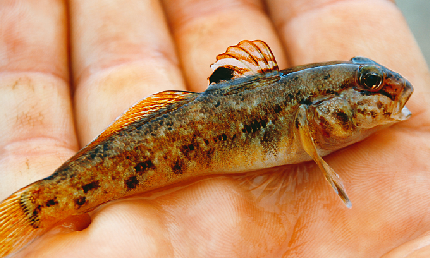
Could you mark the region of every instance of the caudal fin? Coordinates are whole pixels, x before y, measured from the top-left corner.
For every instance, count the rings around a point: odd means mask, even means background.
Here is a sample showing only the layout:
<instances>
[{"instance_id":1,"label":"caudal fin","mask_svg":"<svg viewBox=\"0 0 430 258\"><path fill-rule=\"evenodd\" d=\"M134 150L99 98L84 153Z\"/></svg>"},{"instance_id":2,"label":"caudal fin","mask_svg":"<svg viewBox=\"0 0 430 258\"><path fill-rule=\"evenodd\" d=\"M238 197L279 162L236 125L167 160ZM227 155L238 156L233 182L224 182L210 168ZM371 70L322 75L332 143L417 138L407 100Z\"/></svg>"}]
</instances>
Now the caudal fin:
<instances>
[{"instance_id":1,"label":"caudal fin","mask_svg":"<svg viewBox=\"0 0 430 258\"><path fill-rule=\"evenodd\" d=\"M20 250L24 246L33 240L38 236L44 232L45 230L34 228L31 224L29 219L21 203L21 195L25 192L26 188L23 188L13 194L2 202L0 204L0 257L5 257Z\"/></svg>"}]
</instances>

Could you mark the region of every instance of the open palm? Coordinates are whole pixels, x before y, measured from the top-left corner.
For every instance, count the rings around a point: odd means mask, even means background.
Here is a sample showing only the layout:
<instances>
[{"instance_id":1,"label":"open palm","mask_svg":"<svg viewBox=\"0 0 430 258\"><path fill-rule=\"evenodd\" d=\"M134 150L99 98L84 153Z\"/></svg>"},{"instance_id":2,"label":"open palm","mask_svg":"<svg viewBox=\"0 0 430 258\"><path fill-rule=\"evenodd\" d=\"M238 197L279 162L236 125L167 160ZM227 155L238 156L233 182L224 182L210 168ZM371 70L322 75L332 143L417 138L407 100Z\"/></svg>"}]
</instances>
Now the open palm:
<instances>
[{"instance_id":1,"label":"open palm","mask_svg":"<svg viewBox=\"0 0 430 258\"><path fill-rule=\"evenodd\" d=\"M60 1L21 1L0 2L0 56L1 154L0 165L1 199L31 182L49 175L68 158L102 131L113 119L138 100L154 92L171 89L202 91L206 88L211 65L217 54L244 39L262 39L270 45L281 68L307 63L332 60L347 60L356 55L367 56L408 78L415 87L415 92L407 105L413 115L411 119L384 130L359 143L329 155L325 159L342 178L352 203L352 209L347 209L324 179L321 171L312 162L269 169L241 175L219 175L106 204L90 214L69 218L15 256L24 257L381 257L402 257L430 252L430 215L430 113L429 74L424 60L400 13L391 1L266 1L187 1L165 0L160 3L148 0L118 1L69 1L68 5Z\"/></svg>"}]
</instances>

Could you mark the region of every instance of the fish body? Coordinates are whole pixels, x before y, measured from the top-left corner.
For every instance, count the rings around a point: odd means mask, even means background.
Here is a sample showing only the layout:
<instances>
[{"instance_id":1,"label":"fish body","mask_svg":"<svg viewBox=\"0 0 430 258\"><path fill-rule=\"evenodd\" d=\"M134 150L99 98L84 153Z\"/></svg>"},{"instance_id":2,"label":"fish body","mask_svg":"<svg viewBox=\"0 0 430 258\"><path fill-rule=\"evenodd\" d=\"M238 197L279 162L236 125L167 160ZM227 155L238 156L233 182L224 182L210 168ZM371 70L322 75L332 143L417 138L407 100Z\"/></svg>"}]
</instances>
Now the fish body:
<instances>
[{"instance_id":1,"label":"fish body","mask_svg":"<svg viewBox=\"0 0 430 258\"><path fill-rule=\"evenodd\" d=\"M201 93L182 91L166 91L152 95L137 103L115 121L92 142L67 161L50 176L21 189L0 204L0 257L16 251L34 238L42 234L56 223L72 215L85 213L106 202L134 194L144 192L205 175L245 172L258 169L313 160L318 164L329 182L348 207L350 202L339 178L321 157L363 139L375 131L399 121L405 120L411 115L404 105L414 90L406 79L369 59L357 57L345 62L331 62L307 65L279 71L269 47L261 41L243 41L236 46L231 47L223 54L218 56L208 89Z\"/></svg>"}]
</instances>

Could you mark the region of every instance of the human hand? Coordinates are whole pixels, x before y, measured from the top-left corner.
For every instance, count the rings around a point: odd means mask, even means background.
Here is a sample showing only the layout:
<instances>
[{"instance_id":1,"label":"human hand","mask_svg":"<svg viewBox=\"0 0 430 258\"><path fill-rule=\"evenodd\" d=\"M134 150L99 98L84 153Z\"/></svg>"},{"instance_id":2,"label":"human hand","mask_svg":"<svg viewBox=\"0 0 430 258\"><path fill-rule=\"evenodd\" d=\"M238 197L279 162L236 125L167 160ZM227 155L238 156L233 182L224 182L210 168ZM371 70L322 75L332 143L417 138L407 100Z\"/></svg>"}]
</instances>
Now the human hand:
<instances>
[{"instance_id":1,"label":"human hand","mask_svg":"<svg viewBox=\"0 0 430 258\"><path fill-rule=\"evenodd\" d=\"M413 114L411 119L384 130L361 142L326 157L326 161L342 178L353 205L351 210L347 209L326 182L317 166L311 162L275 168L243 175L211 177L180 187L107 204L91 213L91 224L82 231L74 231L88 225L88 215L71 218L26 248L17 257L280 257L381 257L396 257L420 248L421 252L430 252L428 245L430 224L428 213L430 197L429 128L429 74L424 61L399 11L388 1L341 1L330 3L323 1L267 1L267 11L259 1L199 1L191 2L165 0L162 4L166 13L156 1L99 1L70 1L69 6L57 1L13 1L0 3L0 21L3 41L0 45L1 132L1 198L34 181L49 175L68 158L98 134L117 116L138 100L154 92L171 89L205 90L215 56L242 40L262 39L271 46L281 69L305 63L333 60L347 60L356 55L366 56L400 73L412 82L416 91L407 105ZM172 37L168 31L163 15L167 17Z\"/></svg>"}]
</instances>

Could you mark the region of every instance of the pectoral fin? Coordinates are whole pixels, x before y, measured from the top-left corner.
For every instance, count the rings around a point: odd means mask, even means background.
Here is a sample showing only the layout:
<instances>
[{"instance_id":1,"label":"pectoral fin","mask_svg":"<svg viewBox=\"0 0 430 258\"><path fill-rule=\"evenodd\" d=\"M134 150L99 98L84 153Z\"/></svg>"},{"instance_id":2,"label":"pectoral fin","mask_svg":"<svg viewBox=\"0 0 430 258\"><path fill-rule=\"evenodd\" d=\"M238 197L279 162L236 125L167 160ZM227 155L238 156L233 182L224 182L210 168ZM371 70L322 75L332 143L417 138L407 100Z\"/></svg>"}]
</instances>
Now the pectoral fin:
<instances>
[{"instance_id":1,"label":"pectoral fin","mask_svg":"<svg viewBox=\"0 0 430 258\"><path fill-rule=\"evenodd\" d=\"M305 151L309 154L323 172L326 179L331 185L336 192L349 209L352 205L346 193L345 189L341 180L335 172L322 158L318 153L312 137L310 131L308 123L306 114L307 110L306 105L300 105L296 118L298 123L298 131L300 135L301 142Z\"/></svg>"}]
</instances>

